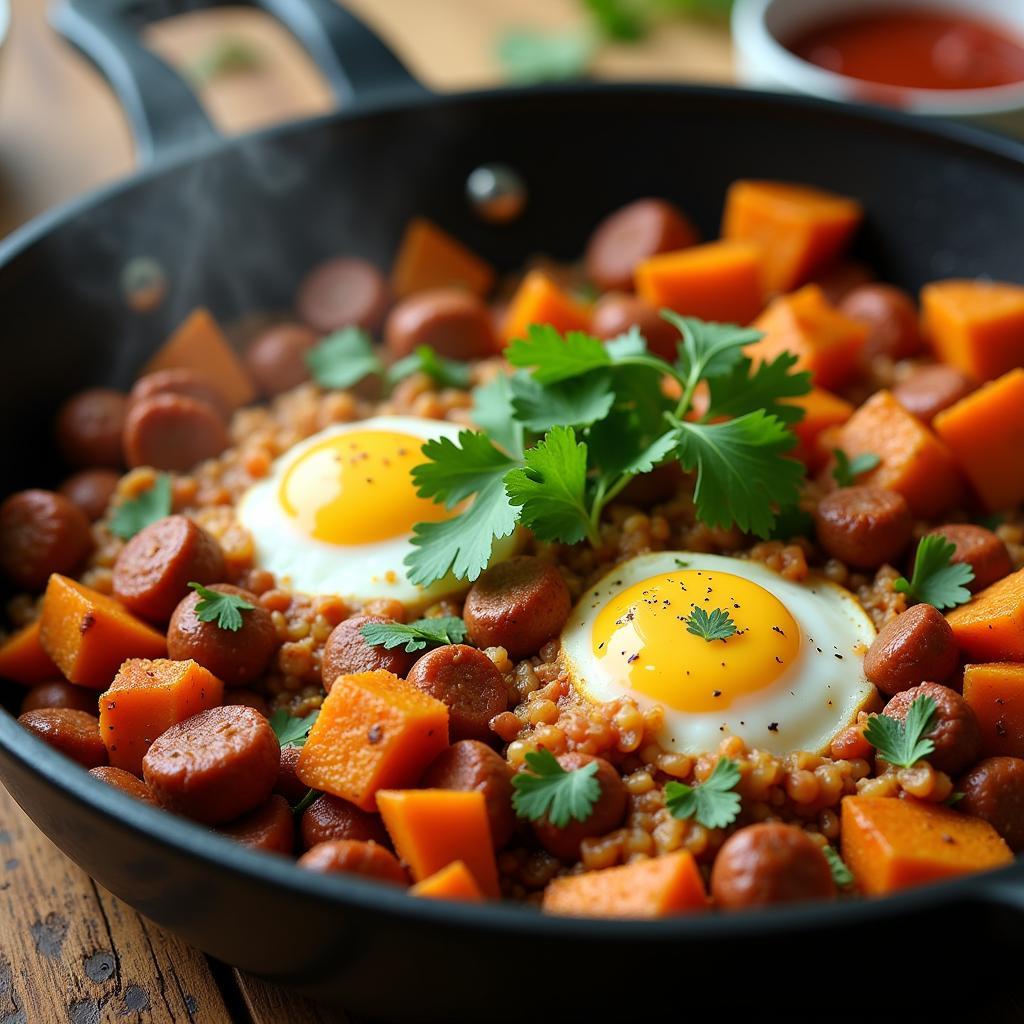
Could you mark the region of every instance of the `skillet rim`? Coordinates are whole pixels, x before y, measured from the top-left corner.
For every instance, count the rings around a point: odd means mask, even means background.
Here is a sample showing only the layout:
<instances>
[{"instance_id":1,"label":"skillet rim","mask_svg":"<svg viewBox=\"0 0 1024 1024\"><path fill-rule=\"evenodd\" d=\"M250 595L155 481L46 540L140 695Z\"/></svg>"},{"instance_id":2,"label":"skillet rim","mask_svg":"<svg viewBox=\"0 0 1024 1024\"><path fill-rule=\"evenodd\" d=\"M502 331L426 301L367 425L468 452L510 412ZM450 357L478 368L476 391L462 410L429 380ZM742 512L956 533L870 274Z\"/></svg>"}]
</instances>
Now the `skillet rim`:
<instances>
[{"instance_id":1,"label":"skillet rim","mask_svg":"<svg viewBox=\"0 0 1024 1024\"><path fill-rule=\"evenodd\" d=\"M884 898L815 903L732 914L683 915L656 921L631 921L549 916L508 901L479 905L409 898L404 891L381 884L305 871L290 861L248 850L222 835L133 799L94 778L63 755L18 726L15 717L0 706L0 749L29 773L99 815L180 857L240 875L250 884L269 885L344 908L378 912L413 923L581 941L663 942L781 935L812 928L834 931L853 925L875 925L904 914L961 904L1024 907L1024 863L1017 862L998 870L910 890ZM426 106L444 107L551 97L664 96L746 106L811 118L823 117L908 133L925 144L963 149L1019 168L1024 189L1024 142L953 122L931 122L902 112L799 95L716 86L633 81L551 84L447 93L401 93L302 120L287 122L237 137L219 138L170 154L148 166L44 212L0 241L0 273L18 256L75 217L160 176L234 147L270 140L336 122L356 121Z\"/></svg>"}]
</instances>

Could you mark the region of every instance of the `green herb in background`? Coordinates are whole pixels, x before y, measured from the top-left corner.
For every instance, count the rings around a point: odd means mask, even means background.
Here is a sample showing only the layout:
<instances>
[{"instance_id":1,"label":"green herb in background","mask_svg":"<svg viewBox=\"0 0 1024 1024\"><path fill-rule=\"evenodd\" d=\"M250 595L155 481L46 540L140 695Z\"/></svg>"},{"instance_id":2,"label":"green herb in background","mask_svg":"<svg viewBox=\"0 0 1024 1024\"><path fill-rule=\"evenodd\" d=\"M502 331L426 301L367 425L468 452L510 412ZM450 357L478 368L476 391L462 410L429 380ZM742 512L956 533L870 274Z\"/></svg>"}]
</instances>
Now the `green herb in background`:
<instances>
[{"instance_id":1,"label":"green herb in background","mask_svg":"<svg viewBox=\"0 0 1024 1024\"><path fill-rule=\"evenodd\" d=\"M522 28L509 30L500 36L497 43L497 57L509 81L526 84L548 81L564 81L583 77L588 71L595 47L594 38L585 31L545 32Z\"/></svg>"},{"instance_id":2,"label":"green herb in background","mask_svg":"<svg viewBox=\"0 0 1024 1024\"><path fill-rule=\"evenodd\" d=\"M880 464L880 457L874 453L863 453L850 459L842 449L834 449L832 453L835 461L832 473L834 479L839 487L849 487L854 485L857 477L872 470Z\"/></svg>"},{"instance_id":3,"label":"green herb in background","mask_svg":"<svg viewBox=\"0 0 1024 1024\"><path fill-rule=\"evenodd\" d=\"M213 41L208 48L199 55L187 72L188 76L195 85L202 85L220 77L255 70L263 66L264 60L262 52L248 41L240 37L227 35Z\"/></svg>"},{"instance_id":4,"label":"green herb in background","mask_svg":"<svg viewBox=\"0 0 1024 1024\"><path fill-rule=\"evenodd\" d=\"M830 845L823 846L823 852L828 863L836 886L841 889L849 888L854 882L854 876L835 849Z\"/></svg>"},{"instance_id":5,"label":"green herb in background","mask_svg":"<svg viewBox=\"0 0 1024 1024\"><path fill-rule=\"evenodd\" d=\"M172 509L172 477L167 474L159 474L149 489L142 492L134 498L122 502L114 511L109 526L112 533L124 540L128 540L147 526L169 515Z\"/></svg>"},{"instance_id":6,"label":"green herb in background","mask_svg":"<svg viewBox=\"0 0 1024 1024\"><path fill-rule=\"evenodd\" d=\"M268 721L276 736L282 748L295 747L303 747L307 739L309 732L320 711L313 711L309 715L302 717L293 716L283 709L277 709L270 716Z\"/></svg>"}]
</instances>

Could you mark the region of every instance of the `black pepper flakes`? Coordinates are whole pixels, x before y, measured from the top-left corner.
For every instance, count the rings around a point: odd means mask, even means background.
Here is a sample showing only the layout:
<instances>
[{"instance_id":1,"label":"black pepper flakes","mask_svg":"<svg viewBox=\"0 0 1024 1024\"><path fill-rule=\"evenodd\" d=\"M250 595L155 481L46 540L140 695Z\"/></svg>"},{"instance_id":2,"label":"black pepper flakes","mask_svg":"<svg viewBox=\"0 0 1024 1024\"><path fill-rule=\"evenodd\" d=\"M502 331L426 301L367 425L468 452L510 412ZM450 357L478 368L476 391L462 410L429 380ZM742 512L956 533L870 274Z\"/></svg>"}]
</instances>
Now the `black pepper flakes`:
<instances>
[{"instance_id":1,"label":"black pepper flakes","mask_svg":"<svg viewBox=\"0 0 1024 1024\"><path fill-rule=\"evenodd\" d=\"M370 744L373 745L380 743L383 738L383 729L381 725L375 723L368 731L367 737Z\"/></svg>"},{"instance_id":2,"label":"black pepper flakes","mask_svg":"<svg viewBox=\"0 0 1024 1024\"><path fill-rule=\"evenodd\" d=\"M773 722L768 724L768 731L773 732L773 733L778 732L779 724L778 722Z\"/></svg>"}]
</instances>

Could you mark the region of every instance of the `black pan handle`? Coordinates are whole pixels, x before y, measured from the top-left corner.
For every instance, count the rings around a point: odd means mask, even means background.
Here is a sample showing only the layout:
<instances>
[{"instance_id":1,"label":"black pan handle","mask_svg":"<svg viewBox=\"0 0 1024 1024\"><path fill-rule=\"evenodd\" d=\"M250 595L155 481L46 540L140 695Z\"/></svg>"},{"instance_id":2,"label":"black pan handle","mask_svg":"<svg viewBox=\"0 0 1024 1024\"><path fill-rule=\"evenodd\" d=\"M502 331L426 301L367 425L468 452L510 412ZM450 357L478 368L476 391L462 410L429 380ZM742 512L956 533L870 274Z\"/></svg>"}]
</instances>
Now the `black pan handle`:
<instances>
[{"instance_id":1,"label":"black pan handle","mask_svg":"<svg viewBox=\"0 0 1024 1024\"><path fill-rule=\"evenodd\" d=\"M332 0L58 0L49 13L52 26L99 68L120 100L135 138L139 161L146 164L184 147L197 147L218 137L216 131L188 84L171 66L141 44L139 37L143 27L160 19L195 10L238 5L260 7L287 27L321 70L341 104L369 103L426 92L425 88L368 26Z\"/></svg>"}]
</instances>

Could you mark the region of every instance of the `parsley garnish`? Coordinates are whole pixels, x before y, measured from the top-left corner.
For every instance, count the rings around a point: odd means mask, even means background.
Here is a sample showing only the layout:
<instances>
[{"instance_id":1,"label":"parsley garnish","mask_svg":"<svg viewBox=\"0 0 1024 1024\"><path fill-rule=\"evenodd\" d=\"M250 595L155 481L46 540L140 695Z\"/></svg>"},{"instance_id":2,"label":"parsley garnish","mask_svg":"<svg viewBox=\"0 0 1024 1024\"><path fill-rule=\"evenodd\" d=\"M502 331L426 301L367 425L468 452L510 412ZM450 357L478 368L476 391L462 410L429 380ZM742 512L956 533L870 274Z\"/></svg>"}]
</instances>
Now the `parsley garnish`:
<instances>
[{"instance_id":1,"label":"parsley garnish","mask_svg":"<svg viewBox=\"0 0 1024 1024\"><path fill-rule=\"evenodd\" d=\"M592 761L580 768L566 772L548 749L542 749L526 754L526 761L529 771L518 772L511 781L514 789L513 806L518 816L534 821L545 818L557 828L564 828L571 819L582 822L587 820L601 794L600 782L595 778L598 768L598 761Z\"/></svg>"},{"instance_id":2,"label":"parsley garnish","mask_svg":"<svg viewBox=\"0 0 1024 1024\"><path fill-rule=\"evenodd\" d=\"M122 502L115 510L108 525L112 533L124 540L128 540L147 526L169 515L172 509L172 480L169 474L158 474L151 487L134 498Z\"/></svg>"},{"instance_id":3,"label":"parsley garnish","mask_svg":"<svg viewBox=\"0 0 1024 1024\"><path fill-rule=\"evenodd\" d=\"M706 828L724 828L731 824L738 815L742 803L739 794L733 791L741 776L737 762L727 758L719 758L711 774L703 783L693 787L676 781L671 781L665 784L665 804L672 816L678 819L693 819Z\"/></svg>"},{"instance_id":4,"label":"parsley garnish","mask_svg":"<svg viewBox=\"0 0 1024 1024\"><path fill-rule=\"evenodd\" d=\"M940 534L930 534L921 539L916 552L912 579L908 582L905 577L898 578L893 585L895 590L908 595L912 600L930 604L939 609L950 608L963 604L970 600L971 594L965 585L974 580L974 571L968 563L953 563L951 559L956 550L955 545Z\"/></svg>"},{"instance_id":5,"label":"parsley garnish","mask_svg":"<svg viewBox=\"0 0 1024 1024\"><path fill-rule=\"evenodd\" d=\"M420 345L408 356L395 363L387 370L386 376L388 384L393 385L417 372L423 372L441 387L465 389L469 387L472 377L470 368L466 363L444 358L428 345Z\"/></svg>"},{"instance_id":6,"label":"parsley garnish","mask_svg":"<svg viewBox=\"0 0 1024 1024\"><path fill-rule=\"evenodd\" d=\"M317 384L324 388L339 389L350 388L368 376L379 375L384 372L383 364L376 352L370 335L360 327L348 326L327 336L305 354L306 362Z\"/></svg>"},{"instance_id":7,"label":"parsley garnish","mask_svg":"<svg viewBox=\"0 0 1024 1024\"><path fill-rule=\"evenodd\" d=\"M874 453L863 453L850 459L842 449L834 449L832 453L835 461L832 475L839 487L846 487L853 486L857 477L877 467L881 461L879 456Z\"/></svg>"},{"instance_id":8,"label":"parsley garnish","mask_svg":"<svg viewBox=\"0 0 1024 1024\"><path fill-rule=\"evenodd\" d=\"M917 696L909 707L904 722L883 714L870 716L863 735L875 748L879 756L889 763L898 767L908 768L934 751L934 742L926 736L934 727L937 714L936 701L926 695Z\"/></svg>"},{"instance_id":9,"label":"parsley garnish","mask_svg":"<svg viewBox=\"0 0 1024 1024\"><path fill-rule=\"evenodd\" d=\"M310 730L320 711L314 711L304 717L293 716L283 709L277 709L270 716L268 721L278 739L279 745L283 748L304 746Z\"/></svg>"},{"instance_id":10,"label":"parsley garnish","mask_svg":"<svg viewBox=\"0 0 1024 1024\"><path fill-rule=\"evenodd\" d=\"M684 620L687 625L687 632L708 641L720 640L724 641L736 633L737 628L728 611L718 608L712 609L710 614L699 605L695 605L690 615Z\"/></svg>"},{"instance_id":11,"label":"parsley garnish","mask_svg":"<svg viewBox=\"0 0 1024 1024\"><path fill-rule=\"evenodd\" d=\"M196 614L200 621L205 622L215 621L219 628L234 632L238 631L243 625L242 612L254 610L255 606L240 596L232 593L222 593L208 588L197 582L191 582L187 585L201 597L195 607Z\"/></svg>"},{"instance_id":12,"label":"parsley garnish","mask_svg":"<svg viewBox=\"0 0 1024 1024\"><path fill-rule=\"evenodd\" d=\"M408 624L371 622L363 625L359 631L369 645L382 646L388 650L404 645L405 653L413 653L425 649L428 645L432 647L449 644L460 644L466 639L467 631L464 621L458 617L438 617L418 620Z\"/></svg>"},{"instance_id":13,"label":"parsley garnish","mask_svg":"<svg viewBox=\"0 0 1024 1024\"><path fill-rule=\"evenodd\" d=\"M849 888L854 882L854 876L835 849L830 845L824 845L822 851L829 865L835 885L840 888Z\"/></svg>"}]
</instances>

